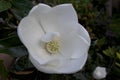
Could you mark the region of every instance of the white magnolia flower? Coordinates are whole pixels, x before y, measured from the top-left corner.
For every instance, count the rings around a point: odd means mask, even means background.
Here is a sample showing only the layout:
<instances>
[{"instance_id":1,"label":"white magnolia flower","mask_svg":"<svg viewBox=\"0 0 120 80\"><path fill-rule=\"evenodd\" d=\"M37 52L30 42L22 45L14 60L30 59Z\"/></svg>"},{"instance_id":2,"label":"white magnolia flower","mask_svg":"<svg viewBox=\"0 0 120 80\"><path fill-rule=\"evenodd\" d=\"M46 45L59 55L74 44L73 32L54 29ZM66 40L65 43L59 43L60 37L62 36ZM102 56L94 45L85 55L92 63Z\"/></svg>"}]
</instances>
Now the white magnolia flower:
<instances>
[{"instance_id":1,"label":"white magnolia flower","mask_svg":"<svg viewBox=\"0 0 120 80\"><path fill-rule=\"evenodd\" d=\"M18 35L23 43L26 47L27 48L29 53L29 57L34 66L40 71L47 73L59 73L57 74L66 73L73 73L79 71L84 65L87 59L89 46L90 46L90 38L87 31L85 30L83 26L78 23L78 20L77 15L72 5L70 4L64 4L53 7L51 7L45 4L38 4L38 5L32 8L32 9L26 17L22 19L18 27Z\"/></svg>"},{"instance_id":2,"label":"white magnolia flower","mask_svg":"<svg viewBox=\"0 0 120 80\"><path fill-rule=\"evenodd\" d=\"M96 67L93 73L93 77L96 79L101 79L105 78L107 74L106 69L105 67L98 67L100 66Z\"/></svg>"}]
</instances>

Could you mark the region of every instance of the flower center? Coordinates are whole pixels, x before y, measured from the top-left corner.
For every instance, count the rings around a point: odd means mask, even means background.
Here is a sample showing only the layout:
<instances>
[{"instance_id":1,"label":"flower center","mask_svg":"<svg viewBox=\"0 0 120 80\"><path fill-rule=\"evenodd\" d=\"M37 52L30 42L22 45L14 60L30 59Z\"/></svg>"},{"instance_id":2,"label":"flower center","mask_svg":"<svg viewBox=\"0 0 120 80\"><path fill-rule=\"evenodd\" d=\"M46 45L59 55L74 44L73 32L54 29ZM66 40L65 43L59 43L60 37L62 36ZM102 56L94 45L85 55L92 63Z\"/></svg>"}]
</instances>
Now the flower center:
<instances>
[{"instance_id":1,"label":"flower center","mask_svg":"<svg viewBox=\"0 0 120 80\"><path fill-rule=\"evenodd\" d=\"M54 54L58 52L60 47L59 42L57 40L53 40L51 41L46 43L46 47L45 45L47 51L52 54Z\"/></svg>"}]
</instances>

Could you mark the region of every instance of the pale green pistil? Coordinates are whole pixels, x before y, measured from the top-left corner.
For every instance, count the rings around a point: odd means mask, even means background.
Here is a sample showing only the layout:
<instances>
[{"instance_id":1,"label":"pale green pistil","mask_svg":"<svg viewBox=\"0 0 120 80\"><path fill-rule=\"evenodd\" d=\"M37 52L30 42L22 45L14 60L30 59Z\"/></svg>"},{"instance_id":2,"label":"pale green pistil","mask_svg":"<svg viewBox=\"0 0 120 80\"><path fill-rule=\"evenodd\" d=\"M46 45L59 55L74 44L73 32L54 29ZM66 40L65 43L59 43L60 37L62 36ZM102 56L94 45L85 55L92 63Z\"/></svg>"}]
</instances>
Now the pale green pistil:
<instances>
[{"instance_id":1,"label":"pale green pistil","mask_svg":"<svg viewBox=\"0 0 120 80\"><path fill-rule=\"evenodd\" d=\"M60 47L59 44L59 42L55 40L53 40L51 41L46 43L46 49L49 53L54 54L58 52Z\"/></svg>"}]
</instances>

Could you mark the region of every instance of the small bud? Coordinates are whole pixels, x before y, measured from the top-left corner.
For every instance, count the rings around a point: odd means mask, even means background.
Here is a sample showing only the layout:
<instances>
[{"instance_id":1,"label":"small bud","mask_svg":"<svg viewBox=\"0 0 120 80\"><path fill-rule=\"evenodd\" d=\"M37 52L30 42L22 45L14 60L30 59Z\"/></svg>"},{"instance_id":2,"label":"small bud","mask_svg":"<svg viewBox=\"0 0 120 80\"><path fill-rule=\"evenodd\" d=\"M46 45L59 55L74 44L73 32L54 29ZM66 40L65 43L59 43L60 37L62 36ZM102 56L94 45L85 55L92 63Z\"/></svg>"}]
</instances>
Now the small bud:
<instances>
[{"instance_id":1,"label":"small bud","mask_svg":"<svg viewBox=\"0 0 120 80\"><path fill-rule=\"evenodd\" d=\"M107 74L106 69L105 67L96 67L96 68L93 73L93 77L96 79L101 79L105 78Z\"/></svg>"}]
</instances>

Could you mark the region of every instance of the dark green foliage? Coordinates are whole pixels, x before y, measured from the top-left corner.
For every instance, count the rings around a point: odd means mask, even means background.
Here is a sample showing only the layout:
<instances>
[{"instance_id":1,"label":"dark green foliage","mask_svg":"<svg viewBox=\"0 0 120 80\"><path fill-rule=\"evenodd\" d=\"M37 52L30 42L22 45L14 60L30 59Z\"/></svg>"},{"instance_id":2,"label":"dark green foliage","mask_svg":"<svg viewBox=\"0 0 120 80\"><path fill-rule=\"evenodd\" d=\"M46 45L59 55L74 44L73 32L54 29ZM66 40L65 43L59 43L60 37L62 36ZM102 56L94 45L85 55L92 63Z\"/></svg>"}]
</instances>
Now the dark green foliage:
<instances>
[{"instance_id":1,"label":"dark green foliage","mask_svg":"<svg viewBox=\"0 0 120 80\"><path fill-rule=\"evenodd\" d=\"M9 1L1 0L0 1L0 12L4 11L11 8L11 3Z\"/></svg>"},{"instance_id":2,"label":"dark green foliage","mask_svg":"<svg viewBox=\"0 0 120 80\"><path fill-rule=\"evenodd\" d=\"M120 16L116 16L119 18L113 18L112 24L110 24L110 29L119 36L120 36L120 26L119 28L120 22Z\"/></svg>"},{"instance_id":3,"label":"dark green foliage","mask_svg":"<svg viewBox=\"0 0 120 80\"><path fill-rule=\"evenodd\" d=\"M14 15L20 19L27 15L30 9L32 8L33 4L28 0L12 0L11 4L12 2L12 11Z\"/></svg>"},{"instance_id":4,"label":"dark green foliage","mask_svg":"<svg viewBox=\"0 0 120 80\"><path fill-rule=\"evenodd\" d=\"M0 60L0 74L4 80L6 80L9 73L11 80L95 80L92 76L93 70L98 66L103 66L107 68L107 70L108 74L106 78L101 80L119 80L120 78L120 29L120 17L118 13L114 13L112 17L113 18L109 18L106 12L104 4L107 0L0 0L0 53L5 53L13 56L16 60L13 64L10 70L7 71L4 65L2 60ZM29 13L29 11L33 6L34 5L39 3L37 2L41 2L51 5L49 6L53 6L64 3L72 3L76 10L78 15L79 21L88 31L90 35L91 39L91 45L89 51L88 59L85 66L84 66L82 70L76 73L68 75L69 74L47 74L40 72L37 70L35 68L31 63L29 60L28 55L27 49L25 48L19 39L17 33L17 27L19 23L19 21Z\"/></svg>"}]
</instances>

